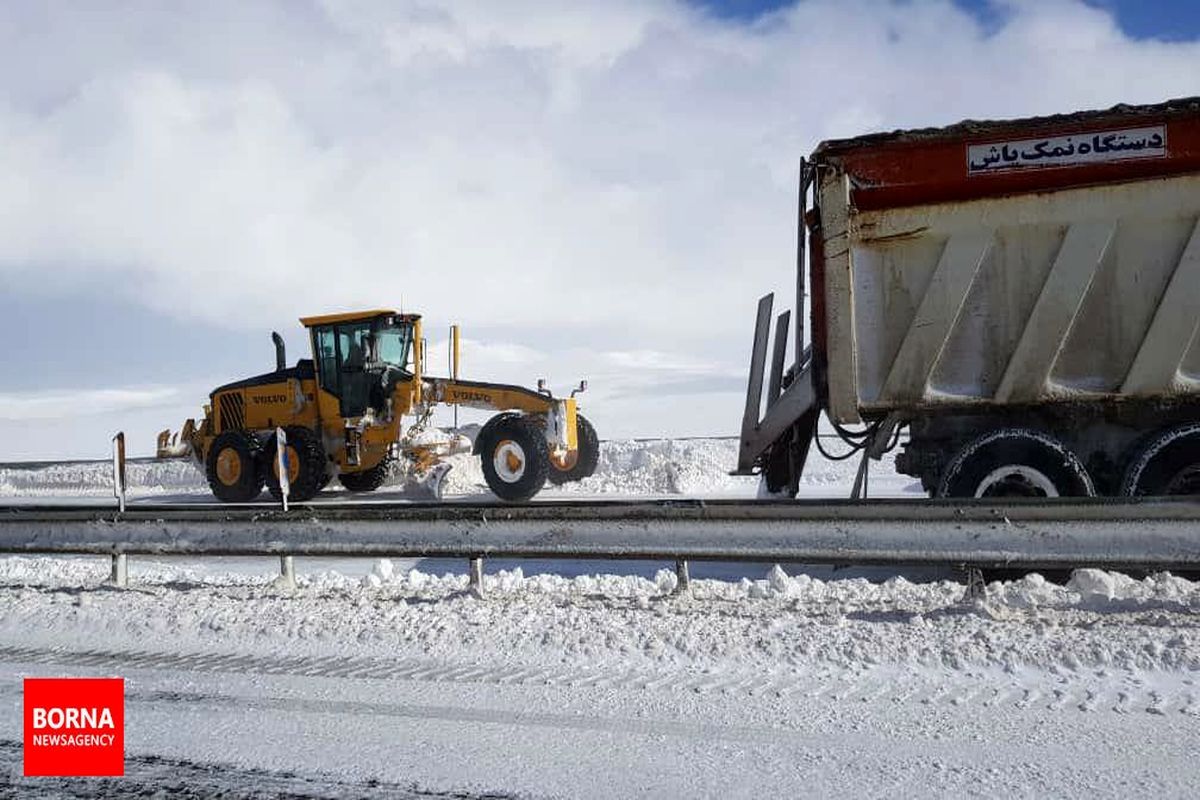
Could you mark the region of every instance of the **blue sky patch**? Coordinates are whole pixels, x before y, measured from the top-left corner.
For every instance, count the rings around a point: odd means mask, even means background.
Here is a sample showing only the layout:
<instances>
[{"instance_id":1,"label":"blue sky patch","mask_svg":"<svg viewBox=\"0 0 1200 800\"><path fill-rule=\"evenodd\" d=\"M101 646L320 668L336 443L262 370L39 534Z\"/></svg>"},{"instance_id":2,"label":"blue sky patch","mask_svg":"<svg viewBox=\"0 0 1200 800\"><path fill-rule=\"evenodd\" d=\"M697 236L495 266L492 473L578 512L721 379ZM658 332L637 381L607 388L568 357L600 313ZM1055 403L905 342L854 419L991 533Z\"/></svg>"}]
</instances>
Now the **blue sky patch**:
<instances>
[{"instance_id":1,"label":"blue sky patch","mask_svg":"<svg viewBox=\"0 0 1200 800\"><path fill-rule=\"evenodd\" d=\"M1200 3L1193 0L1089 0L1088 4L1114 13L1122 30L1128 35L1138 38L1154 38L1173 41L1192 39L1200 35ZM696 4L724 19L752 20L766 13L792 4L793 0L694 0ZM969 10L979 18L988 29L999 28L1006 14L1002 4L986 0L955 0L956 4Z\"/></svg>"}]
</instances>

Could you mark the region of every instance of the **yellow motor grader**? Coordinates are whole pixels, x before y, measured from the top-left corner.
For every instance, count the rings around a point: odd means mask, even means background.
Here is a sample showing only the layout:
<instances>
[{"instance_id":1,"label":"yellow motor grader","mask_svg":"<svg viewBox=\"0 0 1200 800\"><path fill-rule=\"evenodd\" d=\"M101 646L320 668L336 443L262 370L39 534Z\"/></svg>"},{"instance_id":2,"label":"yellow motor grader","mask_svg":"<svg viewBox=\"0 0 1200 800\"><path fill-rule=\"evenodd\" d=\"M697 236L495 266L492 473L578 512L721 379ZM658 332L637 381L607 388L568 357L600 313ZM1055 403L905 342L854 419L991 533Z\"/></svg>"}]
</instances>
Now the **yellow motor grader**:
<instances>
[{"instance_id":1,"label":"yellow motor grader","mask_svg":"<svg viewBox=\"0 0 1200 800\"><path fill-rule=\"evenodd\" d=\"M382 485L394 463L417 476L438 469L440 458L462 447L462 437L430 437L427 429L434 407L441 404L499 411L478 432L471 451L479 456L488 487L502 500L519 503L533 497L548 480L556 485L585 478L595 471L600 447L594 427L578 412L575 395L587 387L585 381L567 398L556 398L539 383L537 390L509 385L424 376L424 346L420 316L386 309L300 318L310 337L312 357L287 368L283 339L275 332L276 370L215 388L199 425L189 418L177 436L167 430L159 434L157 452L160 458L192 457L204 472L215 497L226 502L248 502L258 497L265 485L276 499L281 496L275 429L285 431L289 497L299 502L313 497L335 477L351 492L370 492ZM453 362L457 365L457 335Z\"/></svg>"}]
</instances>

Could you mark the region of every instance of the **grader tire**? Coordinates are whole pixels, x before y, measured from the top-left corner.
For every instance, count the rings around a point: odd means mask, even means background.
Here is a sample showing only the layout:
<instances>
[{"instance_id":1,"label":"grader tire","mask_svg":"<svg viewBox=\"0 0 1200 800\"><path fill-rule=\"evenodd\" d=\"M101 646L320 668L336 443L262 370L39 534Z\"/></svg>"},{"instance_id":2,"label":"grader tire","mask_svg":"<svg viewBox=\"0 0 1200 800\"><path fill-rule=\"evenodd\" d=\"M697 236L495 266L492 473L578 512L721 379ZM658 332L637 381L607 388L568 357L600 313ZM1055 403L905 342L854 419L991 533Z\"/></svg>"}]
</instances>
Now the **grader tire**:
<instances>
[{"instance_id":1,"label":"grader tire","mask_svg":"<svg viewBox=\"0 0 1200 800\"><path fill-rule=\"evenodd\" d=\"M368 469L353 473L343 473L338 475L339 482L350 492L358 493L376 491L385 481L393 460L386 455L379 463Z\"/></svg>"},{"instance_id":2,"label":"grader tire","mask_svg":"<svg viewBox=\"0 0 1200 800\"><path fill-rule=\"evenodd\" d=\"M577 450L569 457L560 461L552 457L549 460L548 480L553 484L558 485L581 480L594 474L599 461L599 439L594 427L583 415L577 415Z\"/></svg>"},{"instance_id":3,"label":"grader tire","mask_svg":"<svg viewBox=\"0 0 1200 800\"><path fill-rule=\"evenodd\" d=\"M206 479L213 493L221 502L238 503L253 501L260 493L263 487L263 479L260 461L260 446L258 440L248 431L225 431L217 436L209 450L206 460Z\"/></svg>"},{"instance_id":4,"label":"grader tire","mask_svg":"<svg viewBox=\"0 0 1200 800\"><path fill-rule=\"evenodd\" d=\"M534 421L522 416L508 416L490 425L486 438L479 447L483 474L488 486L499 499L509 502L525 502L543 488L550 470L548 449L543 431Z\"/></svg>"},{"instance_id":5,"label":"grader tire","mask_svg":"<svg viewBox=\"0 0 1200 800\"><path fill-rule=\"evenodd\" d=\"M285 431L289 453L289 500L296 502L302 502L310 499L320 491L325 474L326 457L319 437L307 428L299 427L286 427ZM277 439L273 434L268 441L264 454L264 469L267 487L272 497L279 501L283 496L277 472Z\"/></svg>"}]
</instances>

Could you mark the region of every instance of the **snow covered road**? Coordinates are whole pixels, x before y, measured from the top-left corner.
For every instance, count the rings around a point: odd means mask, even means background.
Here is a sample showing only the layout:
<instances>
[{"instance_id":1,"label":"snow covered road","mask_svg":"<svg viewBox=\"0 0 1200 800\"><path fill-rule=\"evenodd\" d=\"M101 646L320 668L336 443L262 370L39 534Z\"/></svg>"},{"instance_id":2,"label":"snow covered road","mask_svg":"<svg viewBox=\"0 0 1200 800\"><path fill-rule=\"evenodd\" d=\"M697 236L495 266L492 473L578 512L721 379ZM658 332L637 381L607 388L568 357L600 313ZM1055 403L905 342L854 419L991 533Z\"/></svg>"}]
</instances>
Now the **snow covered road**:
<instances>
[{"instance_id":1,"label":"snow covered road","mask_svg":"<svg viewBox=\"0 0 1200 800\"><path fill-rule=\"evenodd\" d=\"M1131 795L1186 796L1194 783L1195 717L1094 712L1042 703L985 705L978 699L937 701L935 684L907 686L910 697L861 681L832 686L815 674L804 691L693 691L664 683L643 687L407 679L319 678L269 674L263 671L206 673L200 671L124 667L127 684L127 752L201 765L230 765L235 771L223 784L209 776L208 789L245 789L244 777L253 770L312 781L311 788L289 787L300 794L353 796L375 788L371 782L422 790L566 797L693 796L755 797L794 794L877 796L930 795L1127 797ZM18 679L21 675L78 672L67 657L61 665L0 663L5 705L19 707Z\"/></svg>"},{"instance_id":2,"label":"snow covered road","mask_svg":"<svg viewBox=\"0 0 1200 800\"><path fill-rule=\"evenodd\" d=\"M1095 570L1080 570L1063 586L1036 577L990 585L987 602L965 606L959 576L944 572L694 564L691 594L677 596L671 564L489 561L485 600L469 595L462 562L297 559L298 589L275 587L276 562L262 558L131 559L129 590L106 587L107 558L0 558L0 777L0 795L106 797L147 796L434 797L824 796L1191 797L1200 776L1200 584L1163 574L1138 580ZM21 677L36 675L119 675L127 679L127 778L118 780L28 780L20 778ZM726 476L737 442L612 443L596 476L572 490L586 496L748 496L755 484ZM0 497L42 501L107 492L106 464L0 471ZM198 472L183 463L139 465L133 491L137 499L207 500ZM830 463L810 471L805 496L846 496L854 465ZM466 461L453 473L452 498L478 497L479 484ZM912 482L896 477L871 482L875 494L912 495Z\"/></svg>"},{"instance_id":3,"label":"snow covered road","mask_svg":"<svg viewBox=\"0 0 1200 800\"><path fill-rule=\"evenodd\" d=\"M937 794L1008 796L1186 796L1194 783L1195 717L1087 713L1075 708L930 702L926 697L875 696L861 684L842 693L823 692L824 680L811 680L810 692L680 692L671 687L566 686L491 682L307 678L251 672L213 674L127 667L127 751L196 764L233 766L235 775L208 788L235 789L250 769L312 780L314 788L289 787L310 794L359 794L375 781L423 790L551 796L780 796L804 790L815 795L902 796ZM0 664L5 704L17 710L19 675L48 673L46 666L7 662Z\"/></svg>"}]
</instances>

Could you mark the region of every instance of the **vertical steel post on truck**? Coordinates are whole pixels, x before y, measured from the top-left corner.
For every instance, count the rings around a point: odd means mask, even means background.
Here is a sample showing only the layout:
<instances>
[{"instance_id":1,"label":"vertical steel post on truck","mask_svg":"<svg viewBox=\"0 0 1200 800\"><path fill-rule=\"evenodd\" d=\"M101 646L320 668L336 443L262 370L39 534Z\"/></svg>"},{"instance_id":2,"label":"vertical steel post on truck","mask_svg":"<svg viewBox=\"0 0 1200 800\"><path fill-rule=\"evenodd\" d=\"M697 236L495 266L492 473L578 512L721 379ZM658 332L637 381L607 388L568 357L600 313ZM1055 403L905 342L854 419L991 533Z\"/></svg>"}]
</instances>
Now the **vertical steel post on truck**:
<instances>
[{"instance_id":1,"label":"vertical steel post on truck","mask_svg":"<svg viewBox=\"0 0 1200 800\"><path fill-rule=\"evenodd\" d=\"M798 187L798 211L795 334L792 368L783 372L792 312L784 311L777 319L765 415L762 411L763 385L774 293L766 295L759 299L741 434L737 468L730 474L741 475L755 474L764 465L760 463L765 453L784 438L790 439L787 457L793 461L788 468L789 475L799 477L810 441L816 429L811 413L819 406L812 374L813 364L811 348L805 347L804 302L806 293L804 261L806 254L806 196L815 172L810 162L801 159Z\"/></svg>"}]
</instances>

